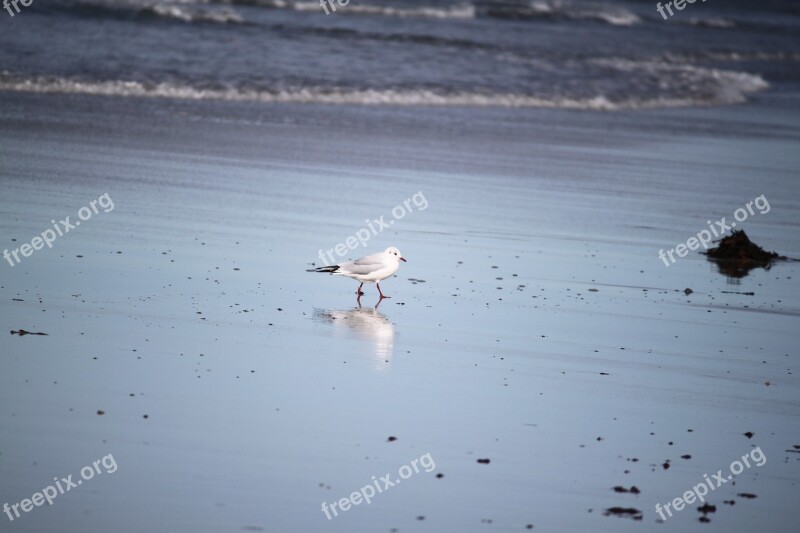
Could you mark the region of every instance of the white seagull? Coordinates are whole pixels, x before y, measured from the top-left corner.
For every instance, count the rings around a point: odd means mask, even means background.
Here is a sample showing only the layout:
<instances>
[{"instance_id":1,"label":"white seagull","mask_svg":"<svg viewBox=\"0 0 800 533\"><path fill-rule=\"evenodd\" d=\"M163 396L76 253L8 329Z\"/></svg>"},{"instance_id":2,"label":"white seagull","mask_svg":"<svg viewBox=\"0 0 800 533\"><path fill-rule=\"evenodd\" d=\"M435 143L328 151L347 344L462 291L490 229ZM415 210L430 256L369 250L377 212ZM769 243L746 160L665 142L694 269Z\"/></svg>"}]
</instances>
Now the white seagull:
<instances>
[{"instance_id":1,"label":"white seagull","mask_svg":"<svg viewBox=\"0 0 800 533\"><path fill-rule=\"evenodd\" d=\"M361 290L364 283L376 283L380 295L380 299L389 298L382 293L379 282L392 276L399 269L399 261L407 262L397 247L389 247L385 251L369 255L353 261L306 270L310 272L328 273L353 278L361 283L356 293L359 297L364 294Z\"/></svg>"}]
</instances>

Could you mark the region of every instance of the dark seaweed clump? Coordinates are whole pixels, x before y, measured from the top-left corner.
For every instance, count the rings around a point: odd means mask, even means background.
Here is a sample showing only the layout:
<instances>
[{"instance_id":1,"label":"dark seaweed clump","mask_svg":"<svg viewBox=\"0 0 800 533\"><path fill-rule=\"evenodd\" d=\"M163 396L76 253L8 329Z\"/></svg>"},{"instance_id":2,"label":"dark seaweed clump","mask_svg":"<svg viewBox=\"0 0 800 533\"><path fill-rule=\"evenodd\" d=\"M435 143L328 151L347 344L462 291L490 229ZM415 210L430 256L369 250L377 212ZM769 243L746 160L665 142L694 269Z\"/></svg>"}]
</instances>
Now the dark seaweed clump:
<instances>
[{"instance_id":1,"label":"dark seaweed clump","mask_svg":"<svg viewBox=\"0 0 800 533\"><path fill-rule=\"evenodd\" d=\"M734 230L731 235L722 238L716 248L709 249L706 253L708 260L715 262L720 273L732 278L743 278L752 270L759 267L769 270L775 261L789 259L775 252L766 251L751 241L743 230Z\"/></svg>"}]
</instances>

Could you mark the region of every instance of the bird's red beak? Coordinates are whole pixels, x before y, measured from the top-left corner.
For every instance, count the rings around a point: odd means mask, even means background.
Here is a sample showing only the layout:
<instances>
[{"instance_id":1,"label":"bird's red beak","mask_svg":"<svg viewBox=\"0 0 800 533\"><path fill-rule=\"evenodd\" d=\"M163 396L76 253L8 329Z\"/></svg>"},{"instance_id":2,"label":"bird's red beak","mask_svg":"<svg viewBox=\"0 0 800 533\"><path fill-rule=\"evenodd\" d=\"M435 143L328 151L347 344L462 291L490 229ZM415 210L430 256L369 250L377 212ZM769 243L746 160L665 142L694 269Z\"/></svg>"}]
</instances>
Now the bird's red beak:
<instances>
[{"instance_id":1,"label":"bird's red beak","mask_svg":"<svg viewBox=\"0 0 800 533\"><path fill-rule=\"evenodd\" d=\"M400 256L400 260L404 262L407 262L405 258L401 257Z\"/></svg>"}]
</instances>

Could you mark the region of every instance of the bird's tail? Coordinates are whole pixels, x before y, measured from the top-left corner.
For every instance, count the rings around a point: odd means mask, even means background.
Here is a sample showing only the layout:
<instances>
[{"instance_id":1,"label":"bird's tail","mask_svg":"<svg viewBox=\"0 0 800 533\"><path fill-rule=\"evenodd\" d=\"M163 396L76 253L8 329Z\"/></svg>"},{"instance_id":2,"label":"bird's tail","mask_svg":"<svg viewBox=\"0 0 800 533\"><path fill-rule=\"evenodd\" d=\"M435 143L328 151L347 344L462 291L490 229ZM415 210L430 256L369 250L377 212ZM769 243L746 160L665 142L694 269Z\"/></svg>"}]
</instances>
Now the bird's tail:
<instances>
[{"instance_id":1,"label":"bird's tail","mask_svg":"<svg viewBox=\"0 0 800 533\"><path fill-rule=\"evenodd\" d=\"M330 273L333 273L339 270L339 266L337 265L330 265L328 266L318 267L314 269L308 269L305 271L309 272Z\"/></svg>"}]
</instances>

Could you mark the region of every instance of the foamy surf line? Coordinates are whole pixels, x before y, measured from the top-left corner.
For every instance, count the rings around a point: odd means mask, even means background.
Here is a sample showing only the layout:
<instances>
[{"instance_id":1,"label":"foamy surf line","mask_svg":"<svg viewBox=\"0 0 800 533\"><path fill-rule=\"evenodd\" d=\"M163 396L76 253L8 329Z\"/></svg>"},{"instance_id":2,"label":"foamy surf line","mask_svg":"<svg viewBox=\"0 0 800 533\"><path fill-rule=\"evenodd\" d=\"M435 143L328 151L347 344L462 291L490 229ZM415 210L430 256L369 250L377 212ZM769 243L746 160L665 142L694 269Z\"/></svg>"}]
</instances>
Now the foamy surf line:
<instances>
[{"instance_id":1,"label":"foamy surf line","mask_svg":"<svg viewBox=\"0 0 800 533\"><path fill-rule=\"evenodd\" d=\"M631 98L621 101L612 101L603 95L587 98L554 97L501 93L488 94L461 92L442 94L427 90L383 90L371 89L357 90L322 88L299 88L292 90L259 91L236 89L206 89L166 83L152 84L123 80L86 81L56 77L21 77L3 73L0 77L0 91L9 91L44 94L76 94L104 96L247 102L380 106L443 106L537 108L601 111L611 111L737 104L746 101L745 94L768 88L768 84L759 77L741 73L734 73L745 80L734 77L730 80L745 81L737 88L728 87L724 94L704 100L688 97Z\"/></svg>"},{"instance_id":2,"label":"foamy surf line","mask_svg":"<svg viewBox=\"0 0 800 533\"><path fill-rule=\"evenodd\" d=\"M337 10L336 14L418 18L451 19L472 19L476 17L475 5L464 3L441 7L435 6L406 7L406 8L351 2L345 8ZM319 1L260 0L215 0L216 3L263 7L273 9L284 9L298 11L308 11L319 12L321 9Z\"/></svg>"},{"instance_id":3,"label":"foamy surf line","mask_svg":"<svg viewBox=\"0 0 800 533\"><path fill-rule=\"evenodd\" d=\"M620 26L630 26L641 22L640 17L625 8L602 4L596 4L592 1L554 0L534 0L528 3L515 4L479 2L475 3L463 2L445 6L433 5L425 5L414 7L395 7L362 1L349 3L345 8L336 11L337 15L379 16L388 17L449 19L460 19L491 18L525 20L561 19L568 20L593 20ZM215 3L301 11L320 11L320 3L312 0L210 0Z\"/></svg>"}]
</instances>

